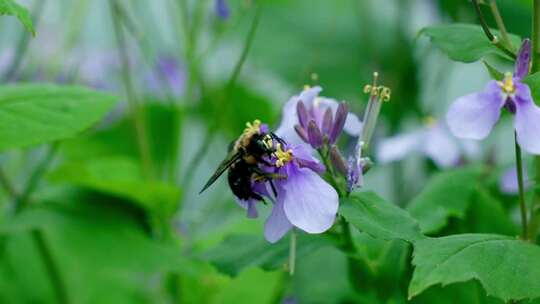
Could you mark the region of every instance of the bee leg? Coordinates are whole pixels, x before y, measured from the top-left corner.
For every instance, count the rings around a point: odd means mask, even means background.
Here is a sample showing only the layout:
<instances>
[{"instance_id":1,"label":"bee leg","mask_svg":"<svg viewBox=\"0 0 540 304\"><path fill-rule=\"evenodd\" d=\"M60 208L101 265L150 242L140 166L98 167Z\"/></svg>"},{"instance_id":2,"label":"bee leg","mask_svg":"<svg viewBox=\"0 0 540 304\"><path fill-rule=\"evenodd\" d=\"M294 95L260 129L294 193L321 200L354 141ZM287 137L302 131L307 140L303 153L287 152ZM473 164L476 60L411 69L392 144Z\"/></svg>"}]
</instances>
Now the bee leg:
<instances>
[{"instance_id":1,"label":"bee leg","mask_svg":"<svg viewBox=\"0 0 540 304\"><path fill-rule=\"evenodd\" d=\"M274 197L276 197L277 199L278 194L277 196L277 191L274 183L272 179L270 179L268 180L271 187L272 191L274 195Z\"/></svg>"},{"instance_id":2,"label":"bee leg","mask_svg":"<svg viewBox=\"0 0 540 304\"><path fill-rule=\"evenodd\" d=\"M270 133L270 134L272 138L273 139L274 139L279 142L282 146L286 145L286 143L283 139L278 136L273 132Z\"/></svg>"}]
</instances>

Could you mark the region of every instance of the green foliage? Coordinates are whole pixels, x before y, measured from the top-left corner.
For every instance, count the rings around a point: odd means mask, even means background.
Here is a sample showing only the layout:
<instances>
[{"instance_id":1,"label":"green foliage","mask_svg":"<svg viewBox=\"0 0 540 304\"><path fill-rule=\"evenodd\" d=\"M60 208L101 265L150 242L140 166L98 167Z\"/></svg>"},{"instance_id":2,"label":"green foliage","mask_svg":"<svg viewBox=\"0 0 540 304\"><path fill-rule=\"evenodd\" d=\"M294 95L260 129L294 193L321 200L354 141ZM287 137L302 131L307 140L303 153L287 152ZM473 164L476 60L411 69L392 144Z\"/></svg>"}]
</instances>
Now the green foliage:
<instances>
[{"instance_id":1,"label":"green foliage","mask_svg":"<svg viewBox=\"0 0 540 304\"><path fill-rule=\"evenodd\" d=\"M420 31L420 35L425 35L430 38L434 45L446 54L450 59L467 63L476 61L488 55L496 54L504 58L508 58L508 56L487 39L481 27L477 25L467 24L459 24L449 24L432 26L424 28ZM509 35L514 47L519 47L521 40L517 35ZM498 31L492 30L495 35L499 36Z\"/></svg>"},{"instance_id":2,"label":"green foliage","mask_svg":"<svg viewBox=\"0 0 540 304\"><path fill-rule=\"evenodd\" d=\"M393 239L399 239L411 242L423 238L418 222L414 219L405 211L397 206L385 201L376 194L372 192L361 192L352 194L341 202L340 213L349 222L361 231L363 231L374 237L390 240Z\"/></svg>"},{"instance_id":3,"label":"green foliage","mask_svg":"<svg viewBox=\"0 0 540 304\"><path fill-rule=\"evenodd\" d=\"M91 159L84 162L73 162L65 163L49 175L52 182L65 182L100 192L127 199L134 202L144 209L152 213L168 216L172 215L177 209L181 193L179 188L160 181L152 180L148 180L144 178L138 163L132 159L116 157L116 158Z\"/></svg>"},{"instance_id":4,"label":"green foliage","mask_svg":"<svg viewBox=\"0 0 540 304\"><path fill-rule=\"evenodd\" d=\"M258 266L266 270L272 270L282 268L286 265L289 252L289 238L285 237L276 244L272 244L265 240L262 236L246 235L230 235L223 240L219 245L204 254L204 259L208 260L220 271L231 276L236 276L243 270L249 267ZM323 247L332 245L332 241L325 237L307 236L300 234L297 240L297 257L299 260L303 256L316 250Z\"/></svg>"},{"instance_id":5,"label":"green foliage","mask_svg":"<svg viewBox=\"0 0 540 304\"><path fill-rule=\"evenodd\" d=\"M505 236L484 234L464 234L437 238L427 238L416 242L413 262L415 269L409 288L409 297L413 297L433 285L438 284L447 285L452 283L468 281L474 279L479 281L489 295L497 297L505 301L540 298L540 248L535 245Z\"/></svg>"},{"instance_id":6,"label":"green foliage","mask_svg":"<svg viewBox=\"0 0 540 304\"><path fill-rule=\"evenodd\" d=\"M116 300L129 298L148 299L150 295L147 289L143 287L152 275L161 271L173 270L188 275L197 275L200 266L179 254L179 244L173 241L159 241L151 238L135 214L123 207L92 197L77 197L76 200L64 203L45 203L24 211L18 216L2 224L0 228L1 235L7 239L4 261L8 263L0 265L1 269L14 272L11 276L14 287L24 290L31 290L36 300L51 298L47 294L50 282L41 266L28 266L33 264L40 265L41 258L26 237L32 229L41 229L44 233L49 245L62 273L65 277L70 294L83 303L99 302L104 303L112 303ZM134 274L140 278L135 281ZM28 265L20 268L16 265Z\"/></svg>"},{"instance_id":7,"label":"green foliage","mask_svg":"<svg viewBox=\"0 0 540 304\"><path fill-rule=\"evenodd\" d=\"M528 85L531 91L531 94L534 100L537 104L540 103L540 72L536 72L538 73L531 74L525 77L522 81Z\"/></svg>"},{"instance_id":8,"label":"green foliage","mask_svg":"<svg viewBox=\"0 0 540 304\"><path fill-rule=\"evenodd\" d=\"M481 171L479 168L461 168L440 173L432 177L418 196L416 196L407 208L411 215L419 222L422 232L426 234L437 232L447 224L449 217L464 218L468 207L470 203L470 198L476 187Z\"/></svg>"},{"instance_id":9,"label":"green foliage","mask_svg":"<svg viewBox=\"0 0 540 304\"><path fill-rule=\"evenodd\" d=\"M492 78L499 81L503 79L504 77L504 73L500 71L496 68L490 64L485 60L481 60L488 71L488 72Z\"/></svg>"},{"instance_id":10,"label":"green foliage","mask_svg":"<svg viewBox=\"0 0 540 304\"><path fill-rule=\"evenodd\" d=\"M28 31L35 35L35 30L32 21L31 17L28 11L25 7L21 6L12 0L0 0L0 15L8 15L15 16L25 27Z\"/></svg>"},{"instance_id":11,"label":"green foliage","mask_svg":"<svg viewBox=\"0 0 540 304\"><path fill-rule=\"evenodd\" d=\"M73 136L91 126L102 118L113 105L116 98L110 95L79 87L48 85L35 85L12 85L0 87L0 150L25 147L68 138Z\"/></svg>"}]
</instances>

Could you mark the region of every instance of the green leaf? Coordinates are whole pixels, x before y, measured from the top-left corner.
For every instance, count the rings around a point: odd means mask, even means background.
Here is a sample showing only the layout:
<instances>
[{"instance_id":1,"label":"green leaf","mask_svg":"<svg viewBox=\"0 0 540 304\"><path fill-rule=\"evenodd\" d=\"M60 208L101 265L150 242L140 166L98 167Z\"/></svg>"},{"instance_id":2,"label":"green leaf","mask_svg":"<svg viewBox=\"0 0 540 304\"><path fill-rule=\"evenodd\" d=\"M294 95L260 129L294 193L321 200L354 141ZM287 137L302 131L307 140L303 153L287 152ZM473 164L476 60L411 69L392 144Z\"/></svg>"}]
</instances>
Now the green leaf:
<instances>
[{"instance_id":1,"label":"green leaf","mask_svg":"<svg viewBox=\"0 0 540 304\"><path fill-rule=\"evenodd\" d=\"M486 189L480 188L473 195L470 206L465 219L467 229L466 232L483 233L492 233L508 235L517 235L518 230L515 224L504 208L502 202L487 191Z\"/></svg>"},{"instance_id":2,"label":"green leaf","mask_svg":"<svg viewBox=\"0 0 540 304\"><path fill-rule=\"evenodd\" d=\"M532 299L540 297L540 247L529 243L506 236L483 234L463 234L437 238L428 238L415 242L413 264L415 268L409 288L409 297L411 298L419 294L431 286L438 284L447 285L453 283L478 280L486 291L488 296L493 296L506 301L513 300Z\"/></svg>"},{"instance_id":3,"label":"green leaf","mask_svg":"<svg viewBox=\"0 0 540 304\"><path fill-rule=\"evenodd\" d=\"M434 44L446 54L450 59L467 63L476 61L488 55L494 54L499 55L505 58L510 59L507 55L488 40L480 26L469 24L446 24L427 27L422 29L419 34L428 36ZM514 47L517 48L521 45L521 39L515 35L510 35L510 39ZM492 30L493 34L499 37L498 31Z\"/></svg>"},{"instance_id":4,"label":"green leaf","mask_svg":"<svg viewBox=\"0 0 540 304\"><path fill-rule=\"evenodd\" d=\"M482 62L488 71L488 72L493 79L496 80L500 81L501 80L504 78L504 73L500 71L496 68L494 67L485 60L482 60Z\"/></svg>"},{"instance_id":5,"label":"green leaf","mask_svg":"<svg viewBox=\"0 0 540 304\"><path fill-rule=\"evenodd\" d=\"M434 233L445 227L450 217L464 218L470 202L470 198L474 191L481 172L478 168L464 168L462 169L456 169L440 173L432 177L421 193L415 197L407 209L413 217L417 219L423 233Z\"/></svg>"},{"instance_id":6,"label":"green leaf","mask_svg":"<svg viewBox=\"0 0 540 304\"><path fill-rule=\"evenodd\" d=\"M219 245L204 254L203 258L211 262L219 271L231 276L235 276L248 267L252 267L256 266L261 267L265 270L272 270L277 269L286 265L289 253L289 237L285 237L276 244L272 244L262 238L262 236L250 235L230 235L223 240ZM327 237L298 234L297 238L297 251L296 256L299 258L320 248L333 244Z\"/></svg>"},{"instance_id":7,"label":"green leaf","mask_svg":"<svg viewBox=\"0 0 540 304\"><path fill-rule=\"evenodd\" d=\"M161 241L151 237L137 216L128 208L103 201L103 199L84 201L80 199L63 203L41 202L27 209L11 220L0 225L0 234L7 237L6 257L1 260L10 262L10 278L25 292L31 289L37 302L46 297L47 290L34 288L38 278L44 278L44 288L50 288L50 280L47 276L40 257L31 242L20 243L28 238L30 229L38 229L42 230L65 281L70 294L82 303L94 302L90 298L100 303L122 303L126 301L130 303L128 296L149 296L149 287L146 283L161 272L176 271L187 276L198 275L200 264L183 255L179 244L171 240ZM25 264L30 267L20 267Z\"/></svg>"},{"instance_id":8,"label":"green leaf","mask_svg":"<svg viewBox=\"0 0 540 304\"><path fill-rule=\"evenodd\" d=\"M35 36L35 30L32 21L31 17L27 9L21 6L12 0L0 0L0 15L10 15L14 16L19 19L19 20L25 27L25 28Z\"/></svg>"},{"instance_id":9,"label":"green leaf","mask_svg":"<svg viewBox=\"0 0 540 304\"><path fill-rule=\"evenodd\" d=\"M89 127L103 117L115 102L116 98L113 96L84 88L71 86L41 85L27 84L23 85L12 85L0 87L0 151L12 148L19 148L67 138L73 136Z\"/></svg>"},{"instance_id":10,"label":"green leaf","mask_svg":"<svg viewBox=\"0 0 540 304\"><path fill-rule=\"evenodd\" d=\"M346 198L341 202L340 213L349 222L361 231L363 231L376 238L389 239L399 239L411 242L423 238L418 222L406 211L393 204L386 202L376 194L372 192L361 192L357 193L353 193L350 197Z\"/></svg>"},{"instance_id":11,"label":"green leaf","mask_svg":"<svg viewBox=\"0 0 540 304\"><path fill-rule=\"evenodd\" d=\"M176 211L178 203L180 199L180 191L178 187L160 181L150 180L146 180L138 163L132 159L120 157L110 158L94 159L78 162L69 162L62 165L48 176L52 182L66 182L100 192L127 199L136 203L145 210L159 214L165 215L169 215Z\"/></svg>"},{"instance_id":12,"label":"green leaf","mask_svg":"<svg viewBox=\"0 0 540 304\"><path fill-rule=\"evenodd\" d=\"M531 91L531 94L535 102L538 104L540 103L540 72L536 72L536 73L526 76L522 81L528 85Z\"/></svg>"}]
</instances>

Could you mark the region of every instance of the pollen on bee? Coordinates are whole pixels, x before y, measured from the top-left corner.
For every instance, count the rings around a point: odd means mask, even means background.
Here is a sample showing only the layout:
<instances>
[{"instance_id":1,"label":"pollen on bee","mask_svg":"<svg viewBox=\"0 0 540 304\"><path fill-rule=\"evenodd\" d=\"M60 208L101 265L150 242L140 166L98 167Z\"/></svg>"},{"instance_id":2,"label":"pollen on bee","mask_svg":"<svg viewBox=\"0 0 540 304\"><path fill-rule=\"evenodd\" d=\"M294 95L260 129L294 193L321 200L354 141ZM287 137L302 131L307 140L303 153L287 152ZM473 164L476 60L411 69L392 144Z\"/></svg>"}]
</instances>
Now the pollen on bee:
<instances>
[{"instance_id":1,"label":"pollen on bee","mask_svg":"<svg viewBox=\"0 0 540 304\"><path fill-rule=\"evenodd\" d=\"M287 162L291 161L293 156L292 151L291 149L285 151L282 149L282 145L278 143L277 146L276 152L273 154L275 155L277 159L275 163L276 167L281 167L285 165Z\"/></svg>"}]
</instances>

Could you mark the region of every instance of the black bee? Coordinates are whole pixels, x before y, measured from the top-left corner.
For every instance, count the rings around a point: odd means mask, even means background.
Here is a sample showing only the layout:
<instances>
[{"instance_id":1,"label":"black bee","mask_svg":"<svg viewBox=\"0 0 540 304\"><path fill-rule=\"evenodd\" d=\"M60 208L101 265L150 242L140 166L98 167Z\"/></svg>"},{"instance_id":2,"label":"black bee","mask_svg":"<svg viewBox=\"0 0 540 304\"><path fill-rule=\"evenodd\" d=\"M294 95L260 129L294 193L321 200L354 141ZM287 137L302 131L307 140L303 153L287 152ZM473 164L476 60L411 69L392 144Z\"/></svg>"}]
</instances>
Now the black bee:
<instances>
[{"instance_id":1,"label":"black bee","mask_svg":"<svg viewBox=\"0 0 540 304\"><path fill-rule=\"evenodd\" d=\"M260 168L258 164L272 165L263 156L270 158L276 150L273 143L274 140L283 145L285 144L283 140L273 133L261 131L261 125L260 121L256 120L252 123L248 123L246 128L240 137L229 146L229 154L220 164L213 175L212 175L199 193L203 192L219 178L225 170L229 169L228 174L228 180L229 186L234 195L242 200L255 199L260 201L264 201L262 197L253 191L251 181L255 179L270 181L275 196L276 191L272 181L273 178L280 178L277 174L263 172Z\"/></svg>"}]
</instances>

